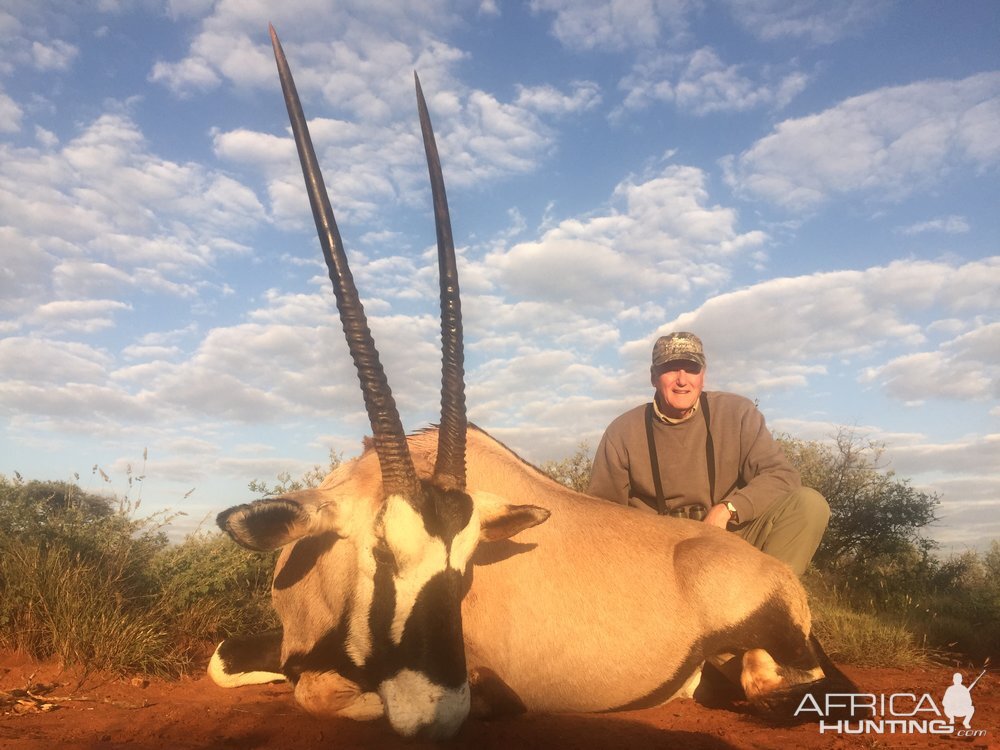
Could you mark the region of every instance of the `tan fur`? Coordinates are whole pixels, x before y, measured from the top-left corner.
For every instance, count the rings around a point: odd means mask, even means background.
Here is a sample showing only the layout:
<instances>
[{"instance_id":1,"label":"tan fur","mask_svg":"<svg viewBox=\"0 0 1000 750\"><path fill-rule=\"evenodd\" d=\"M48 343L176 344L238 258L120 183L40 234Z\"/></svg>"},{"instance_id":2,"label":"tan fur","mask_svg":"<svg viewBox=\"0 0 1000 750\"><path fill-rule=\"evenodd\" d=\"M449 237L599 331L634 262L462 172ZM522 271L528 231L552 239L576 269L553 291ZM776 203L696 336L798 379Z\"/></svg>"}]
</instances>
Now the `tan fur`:
<instances>
[{"instance_id":1,"label":"tan fur","mask_svg":"<svg viewBox=\"0 0 1000 750\"><path fill-rule=\"evenodd\" d=\"M806 595L790 569L725 531L691 521L650 516L568 490L529 465L482 431L469 429L467 457L469 493L489 492L512 504L532 504L552 511L549 520L506 541L481 544L474 557L472 586L462 605L468 669L490 670L531 711L601 711L619 707L650 695L674 678L683 683L697 665L683 662L694 648L697 661L706 657L694 645L711 633L737 626L771 597L784 602L801 634L808 635L810 622ZM354 578L365 557L347 538L319 561L318 568L293 587L274 592L275 605L285 626L284 654L313 642L339 617L345 598L356 597ZM344 536L359 535L372 518L381 491L376 455L368 453L336 470L322 485L314 524L317 529L335 529ZM418 476L429 476L436 451L436 431L429 430L408 438Z\"/></svg>"},{"instance_id":2,"label":"tan fur","mask_svg":"<svg viewBox=\"0 0 1000 750\"><path fill-rule=\"evenodd\" d=\"M741 684L749 700L753 701L766 693L774 691L782 686L783 681L779 673L779 667L772 657L764 649L752 649L743 654L742 665Z\"/></svg>"},{"instance_id":3,"label":"tan fur","mask_svg":"<svg viewBox=\"0 0 1000 750\"><path fill-rule=\"evenodd\" d=\"M295 697L300 706L310 714L321 717L339 716L359 720L369 720L379 718L383 712L382 702L377 693L362 693L355 684L335 673L305 673L295 686Z\"/></svg>"},{"instance_id":4,"label":"tan fur","mask_svg":"<svg viewBox=\"0 0 1000 750\"><path fill-rule=\"evenodd\" d=\"M781 668L767 651L760 649L752 649L743 654L740 682L748 699L752 702L772 692L818 681L825 676L821 668L817 667L807 671Z\"/></svg>"}]
</instances>

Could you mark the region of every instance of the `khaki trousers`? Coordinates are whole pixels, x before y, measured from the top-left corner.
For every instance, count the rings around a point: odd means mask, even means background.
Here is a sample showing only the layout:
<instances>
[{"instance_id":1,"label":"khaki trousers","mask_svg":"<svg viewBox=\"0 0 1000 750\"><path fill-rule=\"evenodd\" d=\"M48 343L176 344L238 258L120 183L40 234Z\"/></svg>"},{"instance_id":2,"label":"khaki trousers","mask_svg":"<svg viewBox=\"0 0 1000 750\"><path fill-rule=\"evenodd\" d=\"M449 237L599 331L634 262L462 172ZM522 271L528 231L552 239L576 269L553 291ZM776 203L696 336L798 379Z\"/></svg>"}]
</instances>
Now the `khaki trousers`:
<instances>
[{"instance_id":1,"label":"khaki trousers","mask_svg":"<svg viewBox=\"0 0 1000 750\"><path fill-rule=\"evenodd\" d=\"M801 487L777 502L761 515L751 521L732 527L732 531L762 551L786 563L799 577L804 573L820 543L830 517L829 506L821 494L811 488Z\"/></svg>"}]
</instances>

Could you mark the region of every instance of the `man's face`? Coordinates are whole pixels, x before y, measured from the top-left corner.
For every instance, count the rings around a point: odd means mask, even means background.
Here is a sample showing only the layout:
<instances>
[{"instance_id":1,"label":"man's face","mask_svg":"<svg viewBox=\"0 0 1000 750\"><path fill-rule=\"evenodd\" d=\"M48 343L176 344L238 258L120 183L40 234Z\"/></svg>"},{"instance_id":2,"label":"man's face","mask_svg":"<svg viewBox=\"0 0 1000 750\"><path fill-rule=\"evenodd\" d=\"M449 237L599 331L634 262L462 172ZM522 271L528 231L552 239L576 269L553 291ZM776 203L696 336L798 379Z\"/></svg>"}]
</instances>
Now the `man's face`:
<instances>
[{"instance_id":1,"label":"man's face","mask_svg":"<svg viewBox=\"0 0 1000 750\"><path fill-rule=\"evenodd\" d=\"M659 367L652 373L652 384L656 390L659 407L665 416L676 419L688 416L700 397L704 385L705 371L699 364L691 361L675 361Z\"/></svg>"}]
</instances>

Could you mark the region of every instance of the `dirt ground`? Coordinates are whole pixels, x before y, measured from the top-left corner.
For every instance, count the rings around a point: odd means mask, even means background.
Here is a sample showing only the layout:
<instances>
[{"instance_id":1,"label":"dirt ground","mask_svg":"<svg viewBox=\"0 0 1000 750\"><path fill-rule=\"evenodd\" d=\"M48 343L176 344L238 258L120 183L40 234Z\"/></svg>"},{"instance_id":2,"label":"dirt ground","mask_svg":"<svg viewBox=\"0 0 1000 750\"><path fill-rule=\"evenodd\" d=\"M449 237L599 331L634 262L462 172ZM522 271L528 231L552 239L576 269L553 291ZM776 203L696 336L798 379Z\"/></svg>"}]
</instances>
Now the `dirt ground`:
<instances>
[{"instance_id":1,"label":"dirt ground","mask_svg":"<svg viewBox=\"0 0 1000 750\"><path fill-rule=\"evenodd\" d=\"M215 748L365 748L421 750L439 745L398 739L384 721L367 723L313 719L296 708L289 686L282 684L223 690L205 677L175 681L114 680L63 669L53 663L38 664L16 654L0 653L0 747L4 750L131 750ZM708 708L692 700L677 701L655 709L599 715L528 715L493 721L468 720L455 740L443 744L443 748L487 750L516 748L528 750L632 750L662 748L722 750L733 748L834 748L838 750L900 748L1000 749L1000 672L990 671L977 683L972 694L976 711L971 727L980 736L968 737L909 734L854 734L820 733L818 724L777 728L764 725L737 704L724 708ZM952 683L953 668L937 668L913 672L845 668L845 672L866 692L889 695L896 693L929 694L939 708L945 688ZM965 669L967 685L979 672Z\"/></svg>"}]
</instances>

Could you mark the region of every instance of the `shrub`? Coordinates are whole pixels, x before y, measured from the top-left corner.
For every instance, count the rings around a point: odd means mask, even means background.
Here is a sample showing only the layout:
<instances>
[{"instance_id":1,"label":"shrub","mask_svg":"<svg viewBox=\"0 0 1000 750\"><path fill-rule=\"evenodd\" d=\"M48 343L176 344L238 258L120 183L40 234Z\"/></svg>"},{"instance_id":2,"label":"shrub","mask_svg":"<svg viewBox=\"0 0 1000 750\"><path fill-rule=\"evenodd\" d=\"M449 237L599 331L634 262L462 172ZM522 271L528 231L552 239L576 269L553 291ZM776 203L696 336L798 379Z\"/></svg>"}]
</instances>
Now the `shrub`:
<instances>
[{"instance_id":1,"label":"shrub","mask_svg":"<svg viewBox=\"0 0 1000 750\"><path fill-rule=\"evenodd\" d=\"M209 640L214 641L239 633L251 633L276 627L277 621L270 600L270 582L276 555L251 552L239 547L221 533L200 533L188 537L184 542L161 552L154 561L153 572L158 588L161 608L175 623L179 633L189 633L197 641Z\"/></svg>"},{"instance_id":2,"label":"shrub","mask_svg":"<svg viewBox=\"0 0 1000 750\"><path fill-rule=\"evenodd\" d=\"M65 663L109 672L178 675L190 669L220 639L236 633L250 633L275 627L277 621L270 602L270 580L276 555L252 553L237 546L220 533L198 533L178 545L169 545L164 529L172 518L164 513L141 519L134 515L137 504L83 491L73 483L12 480L0 475L0 647L22 651L36 658L58 657ZM302 481L316 481L318 467ZM278 477L284 486L295 483Z\"/></svg>"},{"instance_id":3,"label":"shrub","mask_svg":"<svg viewBox=\"0 0 1000 750\"><path fill-rule=\"evenodd\" d=\"M178 672L178 654L159 612L151 573L153 560L167 545L160 518L137 520L130 517L127 507L116 507L111 499L83 492L70 483L12 481L0 475L0 644L41 658L57 656L67 663L80 663L86 667L113 671Z\"/></svg>"},{"instance_id":4,"label":"shrub","mask_svg":"<svg viewBox=\"0 0 1000 750\"><path fill-rule=\"evenodd\" d=\"M572 456L559 461L548 461L539 466L540 470L558 482L578 492L586 492L589 485L592 466L591 452L589 446L586 442L582 442Z\"/></svg>"},{"instance_id":5,"label":"shrub","mask_svg":"<svg viewBox=\"0 0 1000 750\"><path fill-rule=\"evenodd\" d=\"M123 568L129 564L127 554L112 554L100 559L87 559L59 543L40 547L18 540L8 539L0 556L0 579L3 583L2 627L0 639L4 646L23 651L37 658L57 656L66 664L79 664L87 668L123 673L136 671L159 674L178 674L185 660L165 623L158 613L155 600L129 591L129 577Z\"/></svg>"}]
</instances>

